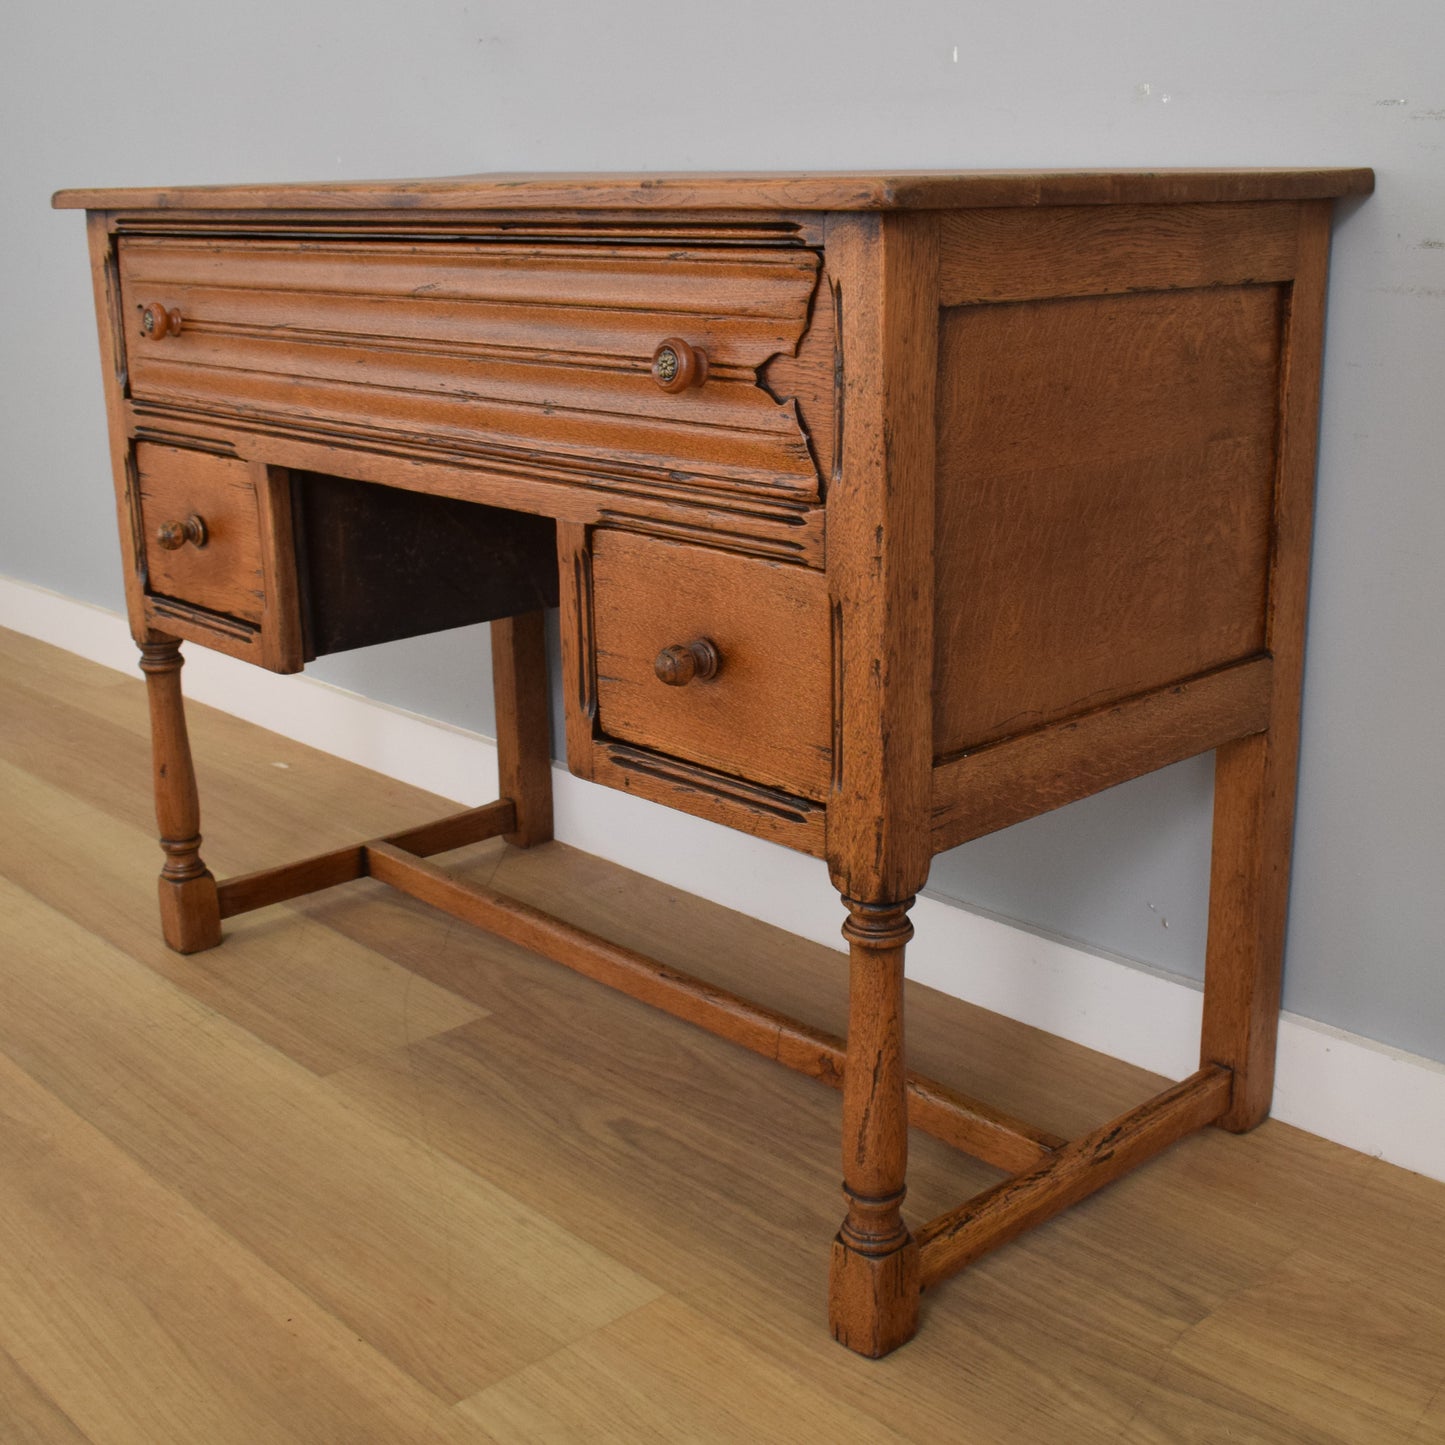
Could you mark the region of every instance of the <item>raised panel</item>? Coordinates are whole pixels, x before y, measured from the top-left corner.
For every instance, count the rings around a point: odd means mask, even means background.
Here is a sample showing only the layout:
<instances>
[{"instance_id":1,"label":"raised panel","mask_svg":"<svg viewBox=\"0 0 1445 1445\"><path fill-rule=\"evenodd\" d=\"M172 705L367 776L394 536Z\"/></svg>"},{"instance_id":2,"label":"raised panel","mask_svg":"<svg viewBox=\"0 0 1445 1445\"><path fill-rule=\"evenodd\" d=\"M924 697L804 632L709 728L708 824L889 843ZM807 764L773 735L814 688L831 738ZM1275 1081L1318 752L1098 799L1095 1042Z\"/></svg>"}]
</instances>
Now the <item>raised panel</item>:
<instances>
[{"instance_id":1,"label":"raised panel","mask_svg":"<svg viewBox=\"0 0 1445 1445\"><path fill-rule=\"evenodd\" d=\"M1283 290L1274 286L1240 286L944 309L942 316L937 452L934 750L943 758L1239 660L1264 649L1276 450Z\"/></svg>"}]
</instances>

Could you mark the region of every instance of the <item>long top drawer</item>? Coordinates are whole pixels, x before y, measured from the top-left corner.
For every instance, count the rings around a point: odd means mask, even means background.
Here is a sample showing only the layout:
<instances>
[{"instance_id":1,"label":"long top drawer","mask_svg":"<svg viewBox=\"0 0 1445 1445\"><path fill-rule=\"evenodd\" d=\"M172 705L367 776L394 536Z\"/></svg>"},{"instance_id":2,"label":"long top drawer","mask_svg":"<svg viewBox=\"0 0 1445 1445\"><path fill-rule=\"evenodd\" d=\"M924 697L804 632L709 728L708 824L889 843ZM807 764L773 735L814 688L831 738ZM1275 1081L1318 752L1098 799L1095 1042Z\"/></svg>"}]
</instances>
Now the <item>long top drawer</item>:
<instances>
[{"instance_id":1,"label":"long top drawer","mask_svg":"<svg viewBox=\"0 0 1445 1445\"><path fill-rule=\"evenodd\" d=\"M785 247L127 237L119 245L131 397L142 405L291 429L548 464L604 477L664 476L670 483L817 499L819 477L795 403L772 395L758 374L771 358L795 353L806 330L821 263L817 252ZM655 349L674 336L706 353L707 380L683 392L664 391L650 372ZM148 338L141 321L148 306L179 314L179 328Z\"/></svg>"}]
</instances>

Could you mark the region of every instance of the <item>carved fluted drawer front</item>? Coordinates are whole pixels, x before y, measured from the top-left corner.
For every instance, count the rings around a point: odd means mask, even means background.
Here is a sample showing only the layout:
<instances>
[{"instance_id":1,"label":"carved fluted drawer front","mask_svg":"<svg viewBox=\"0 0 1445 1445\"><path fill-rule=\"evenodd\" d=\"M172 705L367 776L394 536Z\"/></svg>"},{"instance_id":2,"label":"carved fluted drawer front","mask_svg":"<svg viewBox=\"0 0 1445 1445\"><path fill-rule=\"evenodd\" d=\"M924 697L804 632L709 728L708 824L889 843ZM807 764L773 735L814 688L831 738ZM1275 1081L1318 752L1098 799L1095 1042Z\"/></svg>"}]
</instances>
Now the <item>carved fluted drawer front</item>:
<instances>
[{"instance_id":1,"label":"carved fluted drawer front","mask_svg":"<svg viewBox=\"0 0 1445 1445\"><path fill-rule=\"evenodd\" d=\"M822 574L799 567L625 532L596 531L591 552L597 719L600 734L810 799L826 799L831 773L832 651L826 588Z\"/></svg>"},{"instance_id":2,"label":"carved fluted drawer front","mask_svg":"<svg viewBox=\"0 0 1445 1445\"><path fill-rule=\"evenodd\" d=\"M288 485L285 478L241 460L187 448L138 441L134 449L136 483L131 513L144 580L145 622L154 628L212 646L278 671L297 671L301 662Z\"/></svg>"},{"instance_id":3,"label":"carved fluted drawer front","mask_svg":"<svg viewBox=\"0 0 1445 1445\"><path fill-rule=\"evenodd\" d=\"M771 384L791 394L820 272L818 253L792 246L230 239L134 236L119 243L131 397L144 413L215 416L232 425L489 459L502 466L539 465L589 478L817 499L818 471L796 403L771 391L768 363L781 359ZM827 351L808 373L831 370L830 309L824 305L815 348ZM831 449L831 415L805 419L830 435L818 445ZM811 410L831 412L831 394L823 387Z\"/></svg>"}]
</instances>

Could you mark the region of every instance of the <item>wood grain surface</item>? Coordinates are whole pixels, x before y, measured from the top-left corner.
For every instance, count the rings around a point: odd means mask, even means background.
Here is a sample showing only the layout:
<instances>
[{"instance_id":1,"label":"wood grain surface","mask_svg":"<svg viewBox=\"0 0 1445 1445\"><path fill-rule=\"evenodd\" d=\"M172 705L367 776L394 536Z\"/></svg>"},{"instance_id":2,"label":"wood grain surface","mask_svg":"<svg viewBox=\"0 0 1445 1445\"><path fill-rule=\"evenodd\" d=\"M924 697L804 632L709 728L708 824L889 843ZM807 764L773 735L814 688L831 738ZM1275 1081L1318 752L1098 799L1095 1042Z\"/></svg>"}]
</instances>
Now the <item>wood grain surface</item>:
<instances>
[{"instance_id":1,"label":"wood grain surface","mask_svg":"<svg viewBox=\"0 0 1445 1445\"><path fill-rule=\"evenodd\" d=\"M304 184L72 189L58 192L52 200L56 208L205 210L437 210L556 208L599 210L728 210L829 211L1077 204L1224 202L1275 199L1305 199L1369 193L1375 180L1369 169L1202 169L1077 171L899 171L889 172L568 174L560 173L506 173L417 180Z\"/></svg>"},{"instance_id":2,"label":"wood grain surface","mask_svg":"<svg viewBox=\"0 0 1445 1445\"><path fill-rule=\"evenodd\" d=\"M938 852L1085 797L1132 777L1263 731L1269 722L1273 661L1261 656L1027 732L936 765L933 774L933 846Z\"/></svg>"},{"instance_id":3,"label":"wood grain surface","mask_svg":"<svg viewBox=\"0 0 1445 1445\"><path fill-rule=\"evenodd\" d=\"M261 525L253 476L246 462L173 447L139 443L136 448L141 530L144 538L146 572L149 592L182 600L260 626L265 600ZM188 542L172 550L160 545L157 532L167 523L184 522L192 515L200 516L206 526L203 546Z\"/></svg>"},{"instance_id":4,"label":"wood grain surface","mask_svg":"<svg viewBox=\"0 0 1445 1445\"><path fill-rule=\"evenodd\" d=\"M1246 1130L1266 1117L1272 1095L1281 989L1300 729L1308 582L1330 229L1327 205L1301 207L1297 276L1290 290L1280 407L1281 425L1271 519L1270 593L1265 638L1274 659L1270 729L1222 748L1217 756L1202 1063L1224 1063L1237 1071L1236 1097L1225 1127Z\"/></svg>"},{"instance_id":5,"label":"wood grain surface","mask_svg":"<svg viewBox=\"0 0 1445 1445\"><path fill-rule=\"evenodd\" d=\"M591 536L592 612L589 629L595 653L598 727L603 735L819 801L828 798L832 757L832 667L826 582L821 574L804 568L620 531L596 529ZM658 680L654 662L664 648L708 639L721 657L716 677L671 687Z\"/></svg>"},{"instance_id":6,"label":"wood grain surface","mask_svg":"<svg viewBox=\"0 0 1445 1445\"><path fill-rule=\"evenodd\" d=\"M757 373L771 358L798 350L821 268L817 252L794 247L548 245L248 240L121 237L119 269L131 398L150 413L182 416L198 410L233 423L264 419L379 442L411 439L488 456L557 460L629 474L655 472L699 486L817 498L820 479L795 407L758 386ZM653 350L670 335L685 339L708 356L707 384L669 395L650 376ZM137 320L153 297L185 315L181 334L146 341ZM813 426L830 436L829 391L815 389L808 405Z\"/></svg>"},{"instance_id":7,"label":"wood grain surface","mask_svg":"<svg viewBox=\"0 0 1445 1445\"><path fill-rule=\"evenodd\" d=\"M302 624L289 481L285 472L204 449L137 441L130 456L122 458L120 497L134 515L122 517L123 535L134 534L137 550L127 588L137 608L132 629L142 636L148 628L207 645L282 673L299 672L303 663ZM178 548L164 545L162 531L186 528L187 539Z\"/></svg>"},{"instance_id":8,"label":"wood grain surface","mask_svg":"<svg viewBox=\"0 0 1445 1445\"><path fill-rule=\"evenodd\" d=\"M1278 416L1281 296L1276 286L1214 288L947 308L942 321L937 493L934 748L944 757L1233 662L1263 650Z\"/></svg>"},{"instance_id":9,"label":"wood grain surface","mask_svg":"<svg viewBox=\"0 0 1445 1445\"><path fill-rule=\"evenodd\" d=\"M201 857L199 800L179 675L183 662L177 640L156 636L142 644L139 666L145 677L152 747L152 770L157 828L164 861L158 881L158 901L163 934L169 946L184 955L214 947L220 940L220 920L216 882Z\"/></svg>"},{"instance_id":10,"label":"wood grain surface","mask_svg":"<svg viewBox=\"0 0 1445 1445\"><path fill-rule=\"evenodd\" d=\"M940 227L940 284L943 306L1212 286L1283 282L1293 276L1297 250L1297 210L1287 205L1248 203L1242 204L1081 207L1055 207L1042 214L1013 208L962 210L942 217Z\"/></svg>"},{"instance_id":11,"label":"wood grain surface","mask_svg":"<svg viewBox=\"0 0 1445 1445\"><path fill-rule=\"evenodd\" d=\"M29 1445L285 1445L657 1440L1085 1445L1428 1445L1445 1437L1445 1188L1272 1122L1240 1139L1209 1130L971 1269L910 1345L879 1365L840 1351L820 1328L823 1251L836 1215L837 1095L366 882L229 923L226 949L185 960L155 938L146 704L140 682L0 631L0 1207L0 1438ZM844 1023L843 957L551 843L518 853L493 840L457 858L466 874L837 1033ZM399 829L446 804L201 707L192 707L214 862L226 872ZM1071 1135L1121 1113L1161 1080L927 990L909 986L910 1054L918 1067ZM925 1221L997 1176L915 1133L906 1215Z\"/></svg>"},{"instance_id":12,"label":"wood grain surface","mask_svg":"<svg viewBox=\"0 0 1445 1445\"><path fill-rule=\"evenodd\" d=\"M845 373L842 472L828 499L828 583L835 659L834 772L828 819L828 854L833 880L844 897L888 904L913 897L926 878L932 853L927 822L931 791L934 587L934 418L938 376L937 225L932 215L839 217L829 221L829 269L840 296Z\"/></svg>"}]
</instances>

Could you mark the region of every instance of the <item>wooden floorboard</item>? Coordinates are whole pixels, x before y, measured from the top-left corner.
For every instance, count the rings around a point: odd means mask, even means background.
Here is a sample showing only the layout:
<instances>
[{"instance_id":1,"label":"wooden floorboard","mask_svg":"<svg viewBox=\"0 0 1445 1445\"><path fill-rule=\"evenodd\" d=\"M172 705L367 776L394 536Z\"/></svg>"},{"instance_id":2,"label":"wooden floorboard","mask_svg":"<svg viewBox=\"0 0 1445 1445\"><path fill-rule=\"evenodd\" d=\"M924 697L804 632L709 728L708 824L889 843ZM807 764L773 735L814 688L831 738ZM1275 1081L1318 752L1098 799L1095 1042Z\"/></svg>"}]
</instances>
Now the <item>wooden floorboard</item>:
<instances>
[{"instance_id":1,"label":"wooden floorboard","mask_svg":"<svg viewBox=\"0 0 1445 1445\"><path fill-rule=\"evenodd\" d=\"M366 881L228 921L222 949L183 959L159 943L142 685L15 635L0 633L0 1440L7 1445L317 1445L321 1442L772 1441L1337 1445L1445 1442L1445 1187L1272 1123L1241 1139L1208 1130L926 1295L919 1338L881 1363L850 1356L826 1334L826 1250L839 1216L836 1094ZM843 957L556 844L521 853L494 840L449 856L465 875L831 1031L844 1026ZM409 826L454 807L204 708L191 710L209 858L219 872L241 871ZM1073 1135L1130 1107L1161 1080L925 989L909 989L913 1066L1044 1126ZM915 1132L907 1216L917 1225L999 1176Z\"/></svg>"}]
</instances>

